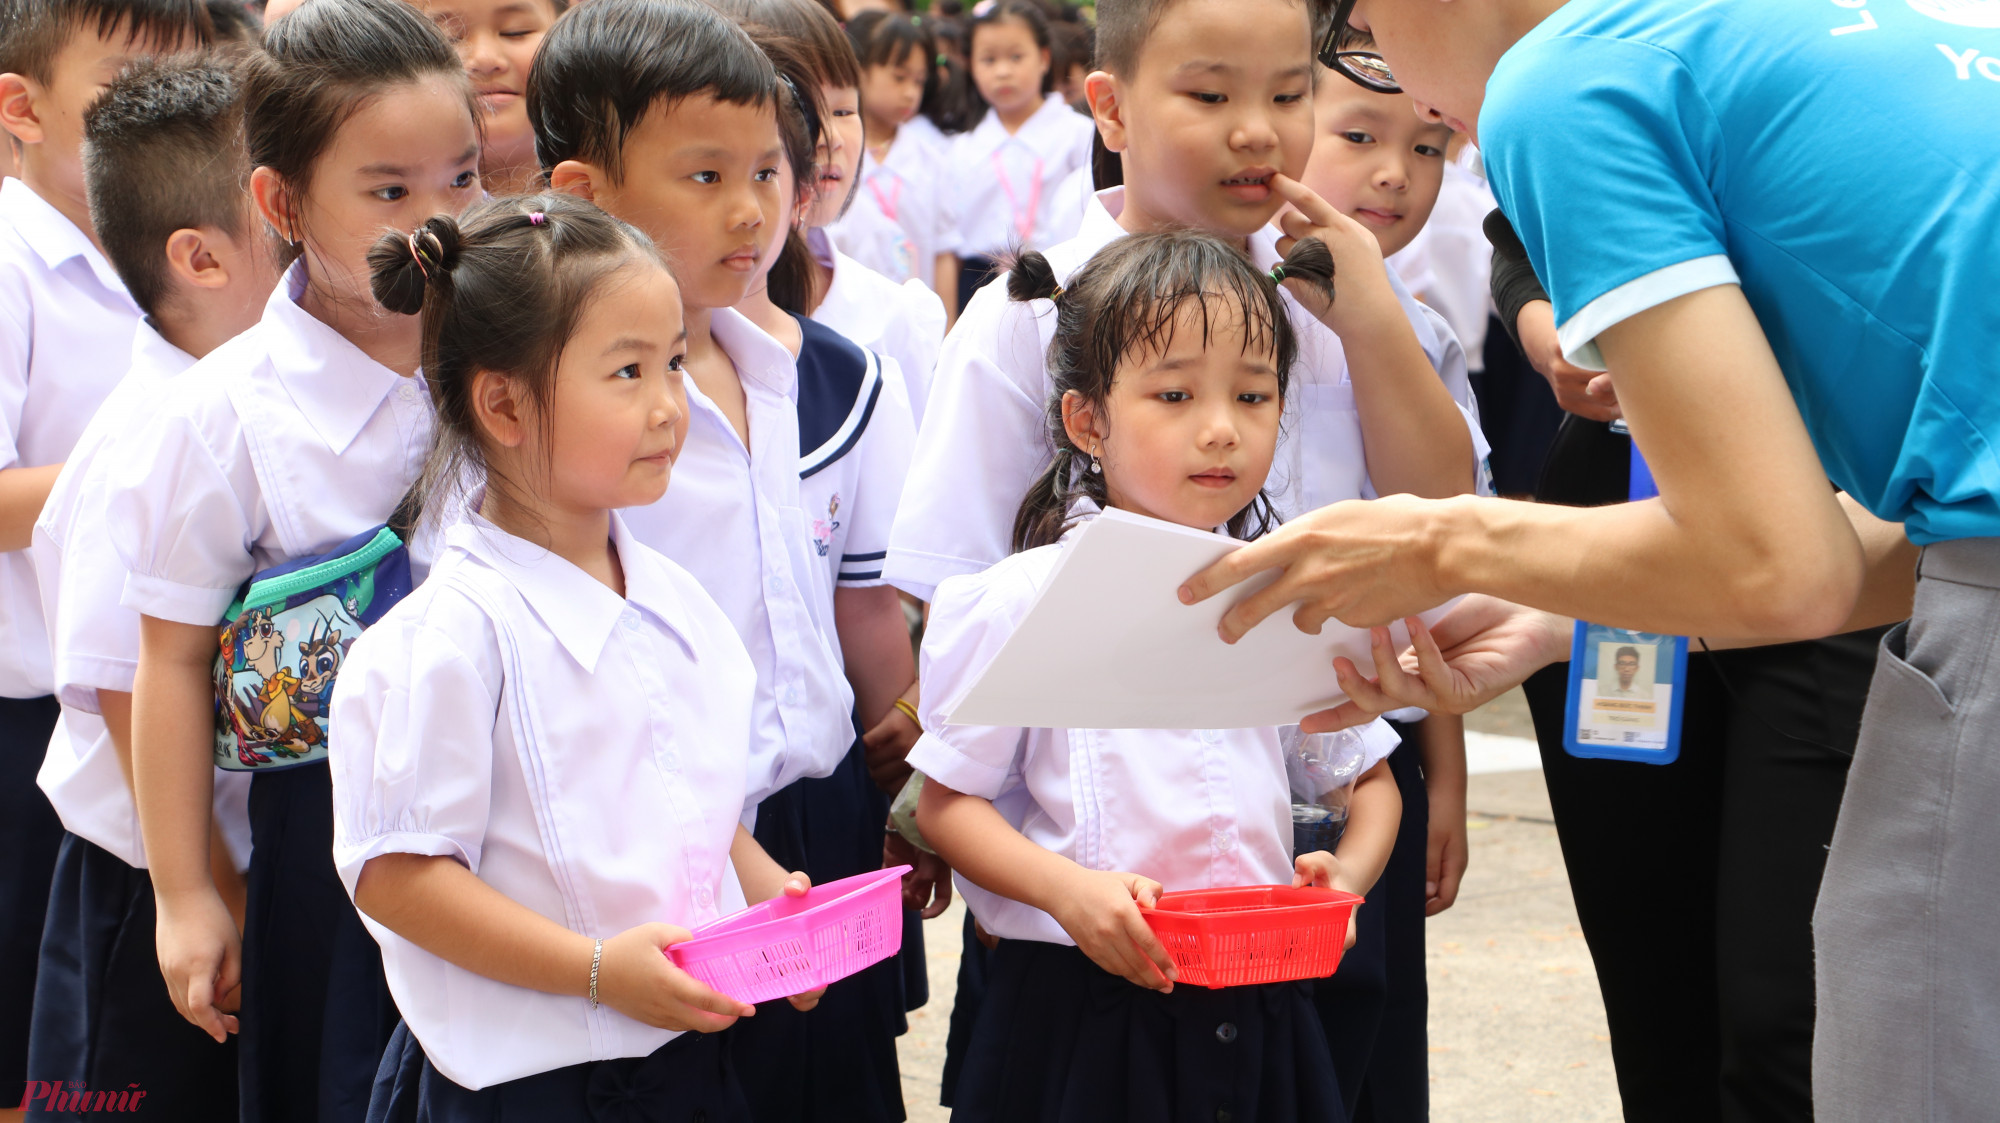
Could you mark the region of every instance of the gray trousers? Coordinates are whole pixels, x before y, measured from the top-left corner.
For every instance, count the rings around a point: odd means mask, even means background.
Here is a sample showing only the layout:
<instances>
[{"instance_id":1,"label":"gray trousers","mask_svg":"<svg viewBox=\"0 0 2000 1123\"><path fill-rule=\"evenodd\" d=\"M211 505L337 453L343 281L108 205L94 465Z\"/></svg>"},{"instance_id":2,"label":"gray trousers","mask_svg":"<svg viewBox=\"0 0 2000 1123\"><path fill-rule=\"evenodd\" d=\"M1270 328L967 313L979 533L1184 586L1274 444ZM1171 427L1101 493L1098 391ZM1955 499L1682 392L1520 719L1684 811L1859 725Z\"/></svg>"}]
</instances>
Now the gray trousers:
<instances>
[{"instance_id":1,"label":"gray trousers","mask_svg":"<svg viewBox=\"0 0 2000 1123\"><path fill-rule=\"evenodd\" d=\"M1963 1123L2000 1119L2000 659L2000 539L1977 539L1934 545L1922 553L1913 620L1887 633L1876 671L1814 918L1817 965L1817 1022L1812 1071L1816 1114L1821 1123Z\"/></svg>"}]
</instances>

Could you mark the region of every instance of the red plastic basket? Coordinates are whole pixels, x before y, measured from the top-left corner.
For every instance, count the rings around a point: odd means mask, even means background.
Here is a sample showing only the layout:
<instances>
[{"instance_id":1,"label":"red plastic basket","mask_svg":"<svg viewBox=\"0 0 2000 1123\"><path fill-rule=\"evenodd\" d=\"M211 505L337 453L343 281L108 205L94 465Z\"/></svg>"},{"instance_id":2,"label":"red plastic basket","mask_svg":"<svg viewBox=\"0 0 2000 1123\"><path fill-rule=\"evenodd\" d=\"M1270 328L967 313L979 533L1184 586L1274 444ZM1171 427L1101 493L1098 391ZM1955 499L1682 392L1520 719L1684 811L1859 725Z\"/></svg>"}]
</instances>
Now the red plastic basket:
<instances>
[{"instance_id":1,"label":"red plastic basket","mask_svg":"<svg viewBox=\"0 0 2000 1123\"><path fill-rule=\"evenodd\" d=\"M901 878L912 867L898 866L815 886L802 897L779 896L692 930L693 938L668 948L668 953L683 970L719 993L749 1004L800 994L851 975L899 952L902 937Z\"/></svg>"},{"instance_id":2,"label":"red plastic basket","mask_svg":"<svg viewBox=\"0 0 2000 1123\"><path fill-rule=\"evenodd\" d=\"M1343 954L1349 917L1363 898L1330 888L1246 887L1164 893L1155 908L1141 911L1177 967L1177 983L1216 988L1325 977L1333 975Z\"/></svg>"}]
</instances>

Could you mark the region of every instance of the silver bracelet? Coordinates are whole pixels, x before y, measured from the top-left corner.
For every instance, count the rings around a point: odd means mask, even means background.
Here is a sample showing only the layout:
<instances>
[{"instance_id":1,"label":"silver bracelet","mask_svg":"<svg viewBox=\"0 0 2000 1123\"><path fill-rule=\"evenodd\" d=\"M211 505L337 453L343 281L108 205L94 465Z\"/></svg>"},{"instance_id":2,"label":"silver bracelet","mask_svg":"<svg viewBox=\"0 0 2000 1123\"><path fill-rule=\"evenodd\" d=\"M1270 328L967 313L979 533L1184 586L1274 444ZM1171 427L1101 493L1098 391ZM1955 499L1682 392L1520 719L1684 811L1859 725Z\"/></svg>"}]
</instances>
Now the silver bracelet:
<instances>
[{"instance_id":1,"label":"silver bracelet","mask_svg":"<svg viewBox=\"0 0 2000 1123\"><path fill-rule=\"evenodd\" d=\"M588 996L592 1009L599 1008L598 989L599 972L603 948L603 939L595 939L593 955L590 971Z\"/></svg>"}]
</instances>

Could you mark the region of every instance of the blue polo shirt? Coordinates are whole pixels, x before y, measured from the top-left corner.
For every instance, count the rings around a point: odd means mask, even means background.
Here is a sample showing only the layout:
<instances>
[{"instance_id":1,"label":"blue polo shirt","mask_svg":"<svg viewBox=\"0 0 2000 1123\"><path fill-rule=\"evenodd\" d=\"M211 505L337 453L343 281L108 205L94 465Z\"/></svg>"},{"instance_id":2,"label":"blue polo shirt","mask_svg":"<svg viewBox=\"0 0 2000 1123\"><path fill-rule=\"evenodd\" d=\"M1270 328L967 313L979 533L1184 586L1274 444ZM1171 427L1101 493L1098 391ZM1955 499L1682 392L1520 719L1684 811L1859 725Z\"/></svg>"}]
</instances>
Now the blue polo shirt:
<instances>
[{"instance_id":1,"label":"blue polo shirt","mask_svg":"<svg viewBox=\"0 0 2000 1123\"><path fill-rule=\"evenodd\" d=\"M1503 55L1489 84L1479 126L1490 182L1552 297L1564 349L1579 364L1601 369L1594 342L1603 329L1699 288L1739 282L1765 329L1831 479L1879 517L1903 523L1916 543L2000 535L2000 83L2000 0L1572 0Z\"/></svg>"}]
</instances>

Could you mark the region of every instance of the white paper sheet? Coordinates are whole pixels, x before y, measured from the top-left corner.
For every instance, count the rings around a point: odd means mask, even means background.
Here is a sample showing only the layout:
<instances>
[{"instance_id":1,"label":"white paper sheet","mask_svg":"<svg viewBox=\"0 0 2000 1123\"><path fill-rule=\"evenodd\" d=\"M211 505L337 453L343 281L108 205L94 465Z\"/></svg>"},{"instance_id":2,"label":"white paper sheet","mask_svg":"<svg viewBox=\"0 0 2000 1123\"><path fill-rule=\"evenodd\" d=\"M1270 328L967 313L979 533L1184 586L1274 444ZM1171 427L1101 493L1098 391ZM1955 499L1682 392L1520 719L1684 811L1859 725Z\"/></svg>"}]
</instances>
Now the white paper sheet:
<instances>
[{"instance_id":1,"label":"white paper sheet","mask_svg":"<svg viewBox=\"0 0 2000 1123\"><path fill-rule=\"evenodd\" d=\"M1275 570L1194 607L1179 603L1178 589L1189 577L1242 546L1243 542L1111 508L1075 535L1032 609L983 674L949 710L952 724L1063 728L1215 729L1286 725L1345 700L1333 671L1333 657L1344 654L1366 671L1373 667L1367 632L1329 620L1317 637L1298 631L1288 608L1272 615L1231 646L1219 639L1218 625L1229 608L1276 578ZM1428 625L1448 611L1447 605L1421 615ZM1405 627L1392 628L1399 649L1409 641Z\"/></svg>"}]
</instances>

